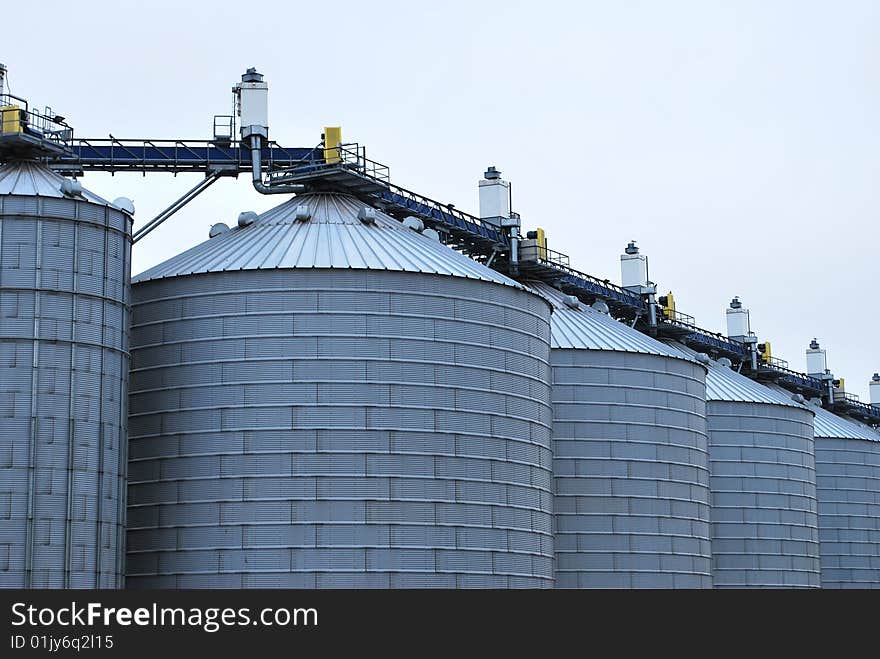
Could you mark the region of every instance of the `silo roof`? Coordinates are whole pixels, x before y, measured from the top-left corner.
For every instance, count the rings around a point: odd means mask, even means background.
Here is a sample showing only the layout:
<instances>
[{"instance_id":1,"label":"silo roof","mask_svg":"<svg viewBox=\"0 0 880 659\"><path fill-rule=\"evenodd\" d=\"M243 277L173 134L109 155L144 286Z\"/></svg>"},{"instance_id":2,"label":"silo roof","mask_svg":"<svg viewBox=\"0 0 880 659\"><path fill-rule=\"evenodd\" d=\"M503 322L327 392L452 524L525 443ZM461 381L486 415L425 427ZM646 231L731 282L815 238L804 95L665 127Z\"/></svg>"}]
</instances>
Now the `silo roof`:
<instances>
[{"instance_id":1,"label":"silo roof","mask_svg":"<svg viewBox=\"0 0 880 659\"><path fill-rule=\"evenodd\" d=\"M542 282L527 282L528 286L548 300L554 309L551 318L551 348L562 349L582 349L627 352L650 354L694 361L693 357L672 350L660 342L584 304L575 309L565 304L568 296L554 287Z\"/></svg>"},{"instance_id":2,"label":"silo roof","mask_svg":"<svg viewBox=\"0 0 880 659\"><path fill-rule=\"evenodd\" d=\"M809 409L808 407L793 400L788 392L781 393L753 380L714 360L710 360L706 382L707 392L707 400L712 401L747 402L770 404ZM669 348L686 355L697 356L697 351L678 343L667 341Z\"/></svg>"},{"instance_id":3,"label":"silo roof","mask_svg":"<svg viewBox=\"0 0 880 659\"><path fill-rule=\"evenodd\" d=\"M814 426L814 435L818 438L851 439L860 439L872 441L880 441L880 434L869 427L854 420L839 416L817 404L810 403L809 408L815 413ZM777 385L768 385L773 389L782 393L786 391Z\"/></svg>"},{"instance_id":4,"label":"silo roof","mask_svg":"<svg viewBox=\"0 0 880 659\"><path fill-rule=\"evenodd\" d=\"M308 193L296 196L258 216L251 225L230 229L134 277L133 283L169 277L216 272L267 269L362 269L437 274L492 282L525 290L521 284L404 225L397 220L375 209L374 221L366 223L359 219L359 213L370 206L349 195L334 193Z\"/></svg>"},{"instance_id":5,"label":"silo roof","mask_svg":"<svg viewBox=\"0 0 880 659\"><path fill-rule=\"evenodd\" d=\"M816 413L815 426L815 436L826 438L861 439L880 442L880 432L875 431L869 427L850 419L843 418L823 408L814 405L812 407Z\"/></svg>"},{"instance_id":6,"label":"silo roof","mask_svg":"<svg viewBox=\"0 0 880 659\"><path fill-rule=\"evenodd\" d=\"M61 186L67 179L38 162L25 160L15 160L0 167L0 195L32 196L54 198L80 198L95 204L114 207L113 204L84 188L78 197L69 197L62 192Z\"/></svg>"}]
</instances>

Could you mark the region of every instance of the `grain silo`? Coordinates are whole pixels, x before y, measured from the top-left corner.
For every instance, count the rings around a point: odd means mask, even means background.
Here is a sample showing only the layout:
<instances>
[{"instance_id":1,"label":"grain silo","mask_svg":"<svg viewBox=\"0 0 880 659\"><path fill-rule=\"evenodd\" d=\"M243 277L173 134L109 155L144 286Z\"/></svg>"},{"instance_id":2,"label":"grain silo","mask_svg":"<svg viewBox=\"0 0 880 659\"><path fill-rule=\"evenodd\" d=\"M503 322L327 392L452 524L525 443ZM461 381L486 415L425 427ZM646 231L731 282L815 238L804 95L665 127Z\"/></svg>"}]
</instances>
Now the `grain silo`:
<instances>
[{"instance_id":1,"label":"grain silo","mask_svg":"<svg viewBox=\"0 0 880 659\"><path fill-rule=\"evenodd\" d=\"M533 284L554 306L551 343L555 504L556 586L564 588L702 588L712 587L709 536L709 479L705 409L705 367L691 357L682 356L661 343L542 283Z\"/></svg>"},{"instance_id":2,"label":"grain silo","mask_svg":"<svg viewBox=\"0 0 880 659\"><path fill-rule=\"evenodd\" d=\"M113 588L122 586L123 565L129 278L131 218L128 213L33 161L11 161L0 169L0 434L0 586L20 588Z\"/></svg>"},{"instance_id":3,"label":"grain silo","mask_svg":"<svg viewBox=\"0 0 880 659\"><path fill-rule=\"evenodd\" d=\"M777 587L819 587L818 529L812 412L805 406L794 401L789 394L781 394L736 372L724 363L711 362L707 379L707 416L709 435L713 575L715 588L737 587L742 588ZM692 350L675 345L684 354L695 355Z\"/></svg>"},{"instance_id":4,"label":"grain silo","mask_svg":"<svg viewBox=\"0 0 880 659\"><path fill-rule=\"evenodd\" d=\"M128 571L129 587L356 587L551 587L553 580L549 359L550 307L541 297L418 231L420 222L401 223L345 194L314 193L297 196L256 218L243 213L237 228L215 227L209 240L137 277L133 292Z\"/></svg>"},{"instance_id":5,"label":"grain silo","mask_svg":"<svg viewBox=\"0 0 880 659\"><path fill-rule=\"evenodd\" d=\"M822 588L880 588L880 434L868 427L850 419L840 417L815 405L815 446L819 533Z\"/></svg>"}]
</instances>

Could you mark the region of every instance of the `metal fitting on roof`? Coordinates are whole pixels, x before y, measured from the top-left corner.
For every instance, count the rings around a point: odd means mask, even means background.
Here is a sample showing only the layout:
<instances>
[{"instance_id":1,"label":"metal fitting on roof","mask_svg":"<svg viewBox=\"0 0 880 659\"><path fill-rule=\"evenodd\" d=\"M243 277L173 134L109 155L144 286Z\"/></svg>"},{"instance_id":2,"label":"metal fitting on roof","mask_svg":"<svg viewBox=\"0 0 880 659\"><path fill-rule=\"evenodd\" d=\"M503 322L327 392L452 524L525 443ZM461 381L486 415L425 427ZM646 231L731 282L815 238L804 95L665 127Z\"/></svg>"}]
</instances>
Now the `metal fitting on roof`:
<instances>
[{"instance_id":1,"label":"metal fitting on roof","mask_svg":"<svg viewBox=\"0 0 880 659\"><path fill-rule=\"evenodd\" d=\"M364 207L359 210L357 218L365 224L375 224L377 216L376 209L368 207Z\"/></svg>"},{"instance_id":2,"label":"metal fitting on roof","mask_svg":"<svg viewBox=\"0 0 880 659\"><path fill-rule=\"evenodd\" d=\"M246 211L239 214L238 219L238 226L242 228L254 223L258 217L256 213L252 211Z\"/></svg>"},{"instance_id":3,"label":"metal fitting on roof","mask_svg":"<svg viewBox=\"0 0 880 659\"><path fill-rule=\"evenodd\" d=\"M212 238L227 232L230 230L229 226L223 222L219 222L212 225L209 231L209 238Z\"/></svg>"}]
</instances>

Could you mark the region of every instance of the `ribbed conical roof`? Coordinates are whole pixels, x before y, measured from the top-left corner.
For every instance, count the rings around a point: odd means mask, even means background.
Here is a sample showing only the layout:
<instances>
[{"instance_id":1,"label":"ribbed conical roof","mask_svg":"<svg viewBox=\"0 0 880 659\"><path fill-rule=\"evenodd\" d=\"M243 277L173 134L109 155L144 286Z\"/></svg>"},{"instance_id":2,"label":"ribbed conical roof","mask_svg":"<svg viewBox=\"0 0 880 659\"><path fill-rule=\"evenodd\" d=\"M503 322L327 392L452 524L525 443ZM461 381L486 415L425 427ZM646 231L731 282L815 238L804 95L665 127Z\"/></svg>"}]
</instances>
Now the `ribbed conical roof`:
<instances>
[{"instance_id":1,"label":"ribbed conical roof","mask_svg":"<svg viewBox=\"0 0 880 659\"><path fill-rule=\"evenodd\" d=\"M34 196L56 198L69 198L62 192L61 187L65 181L69 180L36 161L22 160L15 160L0 167L0 195ZM96 204L114 207L112 203L83 188L80 195L76 197Z\"/></svg>"},{"instance_id":2,"label":"ribbed conical roof","mask_svg":"<svg viewBox=\"0 0 880 659\"><path fill-rule=\"evenodd\" d=\"M711 359L706 382L707 390L707 401L749 402L780 405L805 409L812 409L793 400L788 392L780 393L733 370ZM695 357L698 353L689 347L670 341L664 341L670 348L683 354Z\"/></svg>"},{"instance_id":3,"label":"ribbed conical roof","mask_svg":"<svg viewBox=\"0 0 880 659\"><path fill-rule=\"evenodd\" d=\"M359 269L427 273L487 281L523 289L519 283L459 253L437 241L408 228L394 218L373 209L352 196L334 193L309 193L299 195L264 213L248 226L232 228L134 277L133 283L168 277L214 272L267 269ZM365 207L375 212L374 220L365 224L358 215Z\"/></svg>"},{"instance_id":4,"label":"ribbed conical roof","mask_svg":"<svg viewBox=\"0 0 880 659\"><path fill-rule=\"evenodd\" d=\"M869 427L850 419L840 417L825 409L816 405L810 405L810 409L814 411L816 415L814 423L815 436L821 438L860 439L880 442L880 434Z\"/></svg>"},{"instance_id":5,"label":"ribbed conical roof","mask_svg":"<svg viewBox=\"0 0 880 659\"><path fill-rule=\"evenodd\" d=\"M809 407L815 414L814 425L814 435L818 438L853 439L860 439L872 441L880 441L880 434L869 427L854 420L838 416L832 412L810 402ZM783 394L789 393L777 385L770 384L769 387Z\"/></svg>"},{"instance_id":6,"label":"ribbed conical roof","mask_svg":"<svg viewBox=\"0 0 880 659\"><path fill-rule=\"evenodd\" d=\"M567 301L569 297L557 289L543 282L527 282L528 286L544 297L554 307L551 319L551 347L558 349L582 349L639 353L673 357L690 361L696 361L690 356L683 355L670 349L658 341L584 304L580 304L577 309L568 306Z\"/></svg>"}]
</instances>

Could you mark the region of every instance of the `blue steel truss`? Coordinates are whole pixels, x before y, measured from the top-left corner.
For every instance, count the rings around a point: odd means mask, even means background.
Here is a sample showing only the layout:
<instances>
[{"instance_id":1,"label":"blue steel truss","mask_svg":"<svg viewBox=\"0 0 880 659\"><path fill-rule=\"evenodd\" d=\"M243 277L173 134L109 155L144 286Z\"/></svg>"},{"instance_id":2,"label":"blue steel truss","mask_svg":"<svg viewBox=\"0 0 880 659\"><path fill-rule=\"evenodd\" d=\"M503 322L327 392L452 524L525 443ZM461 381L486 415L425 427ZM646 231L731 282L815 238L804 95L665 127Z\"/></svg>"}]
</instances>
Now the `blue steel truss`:
<instances>
[{"instance_id":1,"label":"blue steel truss","mask_svg":"<svg viewBox=\"0 0 880 659\"><path fill-rule=\"evenodd\" d=\"M834 405L834 409L840 413L851 416L875 427L880 426L880 408L860 401L854 396L850 395L846 395L839 400L835 395Z\"/></svg>"},{"instance_id":2,"label":"blue steel truss","mask_svg":"<svg viewBox=\"0 0 880 659\"><path fill-rule=\"evenodd\" d=\"M386 212L394 216L413 215L423 219L430 226L460 241L482 247L488 251L482 254L487 257L494 251L508 251L511 242L507 235L476 217L395 185L389 183L385 190L370 195L375 199L380 201L385 207Z\"/></svg>"},{"instance_id":3,"label":"blue steel truss","mask_svg":"<svg viewBox=\"0 0 880 659\"><path fill-rule=\"evenodd\" d=\"M808 397L821 397L827 392L821 380L776 364L760 364L757 374L759 378L772 380L787 389L804 395Z\"/></svg>"},{"instance_id":4,"label":"blue steel truss","mask_svg":"<svg viewBox=\"0 0 880 659\"><path fill-rule=\"evenodd\" d=\"M692 348L725 357L737 362L745 361L749 356L746 346L721 335L697 328L692 326L692 331L681 338L681 341Z\"/></svg>"},{"instance_id":5,"label":"blue steel truss","mask_svg":"<svg viewBox=\"0 0 880 659\"><path fill-rule=\"evenodd\" d=\"M251 151L236 141L225 143L203 140L142 140L120 139L111 137L96 139L73 139L68 146L67 153L48 161L52 168L62 173L79 174L88 171L121 172L127 171L140 173L155 172L182 173L195 172L207 173L216 170L228 170L232 175L252 170ZM262 150L263 165L268 169L294 166L305 159L314 158L318 148L287 148L270 141Z\"/></svg>"}]
</instances>

